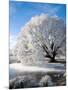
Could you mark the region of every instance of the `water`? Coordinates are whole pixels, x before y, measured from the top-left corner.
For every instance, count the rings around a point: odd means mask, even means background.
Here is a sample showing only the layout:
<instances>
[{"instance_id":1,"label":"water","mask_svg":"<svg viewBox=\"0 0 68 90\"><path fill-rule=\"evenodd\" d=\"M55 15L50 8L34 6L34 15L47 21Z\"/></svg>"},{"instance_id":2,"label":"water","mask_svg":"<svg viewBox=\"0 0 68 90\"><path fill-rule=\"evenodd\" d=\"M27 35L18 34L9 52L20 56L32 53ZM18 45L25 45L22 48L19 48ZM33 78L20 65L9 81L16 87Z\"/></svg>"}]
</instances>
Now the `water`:
<instances>
[{"instance_id":1,"label":"water","mask_svg":"<svg viewBox=\"0 0 68 90\"><path fill-rule=\"evenodd\" d=\"M9 73L9 79L11 79L17 76L22 75L26 73L36 73L40 72L43 73L41 72L46 73L61 73L65 72L65 69L63 64L52 63L48 63L44 65L32 66L27 65L27 66L20 63L12 63L14 64L10 64Z\"/></svg>"}]
</instances>

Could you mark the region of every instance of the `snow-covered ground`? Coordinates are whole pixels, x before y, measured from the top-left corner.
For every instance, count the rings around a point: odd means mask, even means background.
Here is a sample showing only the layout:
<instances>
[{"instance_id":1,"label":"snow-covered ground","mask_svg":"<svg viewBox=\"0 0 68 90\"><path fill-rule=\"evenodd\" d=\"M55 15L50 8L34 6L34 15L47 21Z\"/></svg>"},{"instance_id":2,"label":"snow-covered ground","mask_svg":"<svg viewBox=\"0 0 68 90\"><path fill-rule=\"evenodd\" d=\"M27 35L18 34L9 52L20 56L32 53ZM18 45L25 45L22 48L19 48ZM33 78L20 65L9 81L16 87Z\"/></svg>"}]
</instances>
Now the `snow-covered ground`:
<instances>
[{"instance_id":1,"label":"snow-covered ground","mask_svg":"<svg viewBox=\"0 0 68 90\"><path fill-rule=\"evenodd\" d=\"M46 73L64 73L65 71L64 64L50 63L45 64L45 68L43 64L40 68L40 66L28 66L27 64L27 66L20 63L12 63L14 64L10 64L9 75L10 80L11 79L17 76L22 75L25 73L34 73L38 72L36 73L40 72L43 73L41 72Z\"/></svg>"}]
</instances>

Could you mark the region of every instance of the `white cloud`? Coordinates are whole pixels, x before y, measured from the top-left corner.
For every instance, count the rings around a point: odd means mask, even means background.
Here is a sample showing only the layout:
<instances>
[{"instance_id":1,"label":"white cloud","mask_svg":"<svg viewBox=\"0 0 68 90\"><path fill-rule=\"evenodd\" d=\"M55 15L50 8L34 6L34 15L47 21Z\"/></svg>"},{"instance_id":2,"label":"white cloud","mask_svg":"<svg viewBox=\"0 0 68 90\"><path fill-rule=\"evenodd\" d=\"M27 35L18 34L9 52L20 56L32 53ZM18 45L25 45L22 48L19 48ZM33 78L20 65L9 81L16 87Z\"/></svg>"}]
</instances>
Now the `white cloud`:
<instances>
[{"instance_id":1,"label":"white cloud","mask_svg":"<svg viewBox=\"0 0 68 90\"><path fill-rule=\"evenodd\" d=\"M11 49L15 46L17 39L17 35L10 35L10 49Z\"/></svg>"},{"instance_id":2,"label":"white cloud","mask_svg":"<svg viewBox=\"0 0 68 90\"><path fill-rule=\"evenodd\" d=\"M48 14L51 15L55 15L58 14L56 13L60 11L58 10L62 7L61 6L57 6L54 8L50 8L52 9L48 10Z\"/></svg>"}]
</instances>

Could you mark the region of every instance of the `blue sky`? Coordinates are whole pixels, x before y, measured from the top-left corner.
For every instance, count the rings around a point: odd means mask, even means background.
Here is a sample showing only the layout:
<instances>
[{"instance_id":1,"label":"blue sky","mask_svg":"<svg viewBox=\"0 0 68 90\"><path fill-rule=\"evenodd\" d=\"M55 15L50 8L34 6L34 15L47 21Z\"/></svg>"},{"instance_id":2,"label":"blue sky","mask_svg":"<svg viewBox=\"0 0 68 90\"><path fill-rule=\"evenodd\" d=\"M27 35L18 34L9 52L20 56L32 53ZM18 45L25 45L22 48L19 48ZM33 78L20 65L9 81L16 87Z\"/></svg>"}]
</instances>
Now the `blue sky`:
<instances>
[{"instance_id":1,"label":"blue sky","mask_svg":"<svg viewBox=\"0 0 68 90\"><path fill-rule=\"evenodd\" d=\"M10 3L9 8L9 13L10 25L9 23L10 27L10 40L11 38L10 44L14 42L13 41L17 40L16 39L16 35L17 36L21 29L31 18L32 17L36 15L39 15L43 13L45 14L49 14L50 16L54 16L55 15L64 20L65 22L66 14L66 6L63 4L55 4L41 3L37 3L33 2L35 3L31 2L21 2L17 1L19 2L15 1L10 1L9 5Z\"/></svg>"}]
</instances>

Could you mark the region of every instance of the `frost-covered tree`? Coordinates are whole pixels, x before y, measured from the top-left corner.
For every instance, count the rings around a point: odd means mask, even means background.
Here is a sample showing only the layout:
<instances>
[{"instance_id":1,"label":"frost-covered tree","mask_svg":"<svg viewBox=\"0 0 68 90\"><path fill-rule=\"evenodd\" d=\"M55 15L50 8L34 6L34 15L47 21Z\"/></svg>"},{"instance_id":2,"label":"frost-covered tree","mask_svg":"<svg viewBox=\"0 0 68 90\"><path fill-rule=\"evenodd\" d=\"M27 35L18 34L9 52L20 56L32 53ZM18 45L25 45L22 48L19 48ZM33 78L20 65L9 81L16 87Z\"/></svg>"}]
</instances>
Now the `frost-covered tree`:
<instances>
[{"instance_id":1,"label":"frost-covered tree","mask_svg":"<svg viewBox=\"0 0 68 90\"><path fill-rule=\"evenodd\" d=\"M57 54L60 55L62 54L60 53L65 54L65 38L66 32L65 25L64 21L58 18L59 17L44 15L46 14L40 14L42 15L32 17L30 21L27 23L26 24L22 29L19 35L19 36L16 46L15 50L17 58L23 63L37 63L37 61L41 61L46 60L46 57L50 58L50 61L53 61L51 62L55 61L55 58Z\"/></svg>"},{"instance_id":2,"label":"frost-covered tree","mask_svg":"<svg viewBox=\"0 0 68 90\"><path fill-rule=\"evenodd\" d=\"M50 39L51 44L50 42L50 47L49 47L45 44L43 42L42 47L43 49L46 54L45 56L44 54L45 57L50 58L50 62L55 62L56 61L55 58L58 53L59 55L59 51L62 46L62 45L64 41L64 38L59 45L55 45L54 41L53 40L51 41ZM49 50L49 48L50 48L50 49Z\"/></svg>"}]
</instances>

